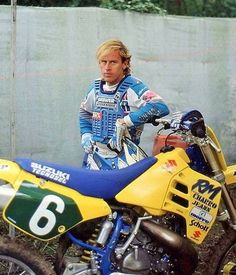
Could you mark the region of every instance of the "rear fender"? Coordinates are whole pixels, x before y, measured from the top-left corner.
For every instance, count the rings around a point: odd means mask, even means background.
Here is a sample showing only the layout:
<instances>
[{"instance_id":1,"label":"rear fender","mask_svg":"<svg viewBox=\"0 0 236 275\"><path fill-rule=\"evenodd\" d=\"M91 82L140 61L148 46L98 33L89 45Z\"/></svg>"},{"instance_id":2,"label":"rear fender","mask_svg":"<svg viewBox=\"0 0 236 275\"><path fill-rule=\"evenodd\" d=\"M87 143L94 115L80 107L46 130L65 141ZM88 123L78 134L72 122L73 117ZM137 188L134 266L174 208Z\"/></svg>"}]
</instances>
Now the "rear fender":
<instances>
[{"instance_id":1,"label":"rear fender","mask_svg":"<svg viewBox=\"0 0 236 275\"><path fill-rule=\"evenodd\" d=\"M0 159L0 211L4 208L11 198L14 196L17 189L17 185L16 183L19 176L21 172L21 168L15 163L11 161Z\"/></svg>"},{"instance_id":2,"label":"rear fender","mask_svg":"<svg viewBox=\"0 0 236 275\"><path fill-rule=\"evenodd\" d=\"M0 204L3 210L3 219L21 231L38 239L45 241L55 238L69 230L82 222L109 215L111 212L109 205L102 199L84 196L78 192L60 184L45 180L23 170L15 162L5 161L0 161L0 178L3 182L0 186ZM2 198L5 198L4 203Z\"/></svg>"},{"instance_id":3,"label":"rear fender","mask_svg":"<svg viewBox=\"0 0 236 275\"><path fill-rule=\"evenodd\" d=\"M14 189L16 188L15 184L17 179L18 178L20 173L22 169L14 162L2 159L0 159L0 180L11 184L14 188Z\"/></svg>"}]
</instances>

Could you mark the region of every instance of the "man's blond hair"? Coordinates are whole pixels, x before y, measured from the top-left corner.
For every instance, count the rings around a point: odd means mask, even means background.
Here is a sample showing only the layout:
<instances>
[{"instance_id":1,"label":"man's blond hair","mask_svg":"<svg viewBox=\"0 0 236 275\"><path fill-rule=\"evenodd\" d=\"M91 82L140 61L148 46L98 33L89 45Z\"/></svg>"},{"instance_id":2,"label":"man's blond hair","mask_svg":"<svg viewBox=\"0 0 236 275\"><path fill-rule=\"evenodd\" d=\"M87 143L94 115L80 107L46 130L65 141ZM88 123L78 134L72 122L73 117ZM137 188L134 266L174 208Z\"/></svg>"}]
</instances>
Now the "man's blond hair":
<instances>
[{"instance_id":1,"label":"man's blond hair","mask_svg":"<svg viewBox=\"0 0 236 275\"><path fill-rule=\"evenodd\" d=\"M110 52L115 50L119 50L120 55L122 60L122 62L127 62L127 67L124 71L125 76L131 72L131 63L130 65L131 58L131 54L130 54L128 49L120 40L116 39L109 39L101 44L98 48L96 54L97 59L99 60L102 55L106 53L110 53Z\"/></svg>"}]
</instances>

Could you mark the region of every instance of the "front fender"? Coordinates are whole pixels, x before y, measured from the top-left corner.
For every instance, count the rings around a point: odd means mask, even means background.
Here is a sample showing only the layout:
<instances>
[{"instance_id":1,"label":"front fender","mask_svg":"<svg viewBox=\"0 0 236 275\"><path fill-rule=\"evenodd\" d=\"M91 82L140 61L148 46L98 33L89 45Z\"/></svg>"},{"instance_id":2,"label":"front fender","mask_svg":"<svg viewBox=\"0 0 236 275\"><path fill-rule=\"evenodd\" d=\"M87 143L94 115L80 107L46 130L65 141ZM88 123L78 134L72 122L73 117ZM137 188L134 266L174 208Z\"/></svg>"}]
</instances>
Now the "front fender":
<instances>
[{"instance_id":1,"label":"front fender","mask_svg":"<svg viewBox=\"0 0 236 275\"><path fill-rule=\"evenodd\" d=\"M236 182L236 165L234 165L227 167L227 168L224 172L226 184L228 185L235 184Z\"/></svg>"}]
</instances>

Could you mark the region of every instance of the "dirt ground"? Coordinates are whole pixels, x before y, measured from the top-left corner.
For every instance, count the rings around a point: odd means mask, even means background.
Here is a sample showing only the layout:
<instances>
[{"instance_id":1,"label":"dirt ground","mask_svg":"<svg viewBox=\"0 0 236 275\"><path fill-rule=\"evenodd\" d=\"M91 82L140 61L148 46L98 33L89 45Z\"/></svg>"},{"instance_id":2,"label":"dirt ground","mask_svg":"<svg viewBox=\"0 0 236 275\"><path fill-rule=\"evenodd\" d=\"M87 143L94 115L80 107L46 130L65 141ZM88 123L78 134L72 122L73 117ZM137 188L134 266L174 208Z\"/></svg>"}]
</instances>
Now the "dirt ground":
<instances>
[{"instance_id":1,"label":"dirt ground","mask_svg":"<svg viewBox=\"0 0 236 275\"><path fill-rule=\"evenodd\" d=\"M198 246L196 246L196 248L198 252L199 259L199 263L197 269L194 274L195 275L206 275L205 270L205 265L209 264L209 260L206 262L208 252L209 252L210 247L214 246L214 245L217 241L218 240L222 230L223 230L220 224L215 224L213 228L211 229L210 233L206 238L202 244ZM209 273L208 275L210 275Z\"/></svg>"}]
</instances>

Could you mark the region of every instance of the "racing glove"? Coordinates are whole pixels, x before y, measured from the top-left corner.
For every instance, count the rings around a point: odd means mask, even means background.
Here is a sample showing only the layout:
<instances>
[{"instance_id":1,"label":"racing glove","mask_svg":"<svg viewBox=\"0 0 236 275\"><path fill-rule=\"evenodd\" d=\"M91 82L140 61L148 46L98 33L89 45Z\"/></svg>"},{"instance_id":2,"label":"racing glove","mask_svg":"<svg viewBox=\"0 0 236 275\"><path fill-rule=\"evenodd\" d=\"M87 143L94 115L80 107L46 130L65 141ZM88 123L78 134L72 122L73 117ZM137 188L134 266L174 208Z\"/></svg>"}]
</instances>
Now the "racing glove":
<instances>
[{"instance_id":1,"label":"racing glove","mask_svg":"<svg viewBox=\"0 0 236 275\"><path fill-rule=\"evenodd\" d=\"M126 129L126 124L119 119L116 121L116 125L115 130L112 137L111 138L108 143L111 149L121 151L122 149L122 138Z\"/></svg>"},{"instance_id":2,"label":"racing glove","mask_svg":"<svg viewBox=\"0 0 236 275\"><path fill-rule=\"evenodd\" d=\"M90 133L84 133L81 138L81 144L85 152L89 154L93 152L93 147L92 134Z\"/></svg>"}]
</instances>

